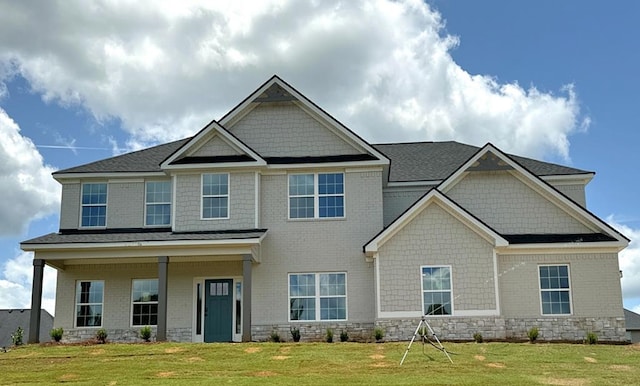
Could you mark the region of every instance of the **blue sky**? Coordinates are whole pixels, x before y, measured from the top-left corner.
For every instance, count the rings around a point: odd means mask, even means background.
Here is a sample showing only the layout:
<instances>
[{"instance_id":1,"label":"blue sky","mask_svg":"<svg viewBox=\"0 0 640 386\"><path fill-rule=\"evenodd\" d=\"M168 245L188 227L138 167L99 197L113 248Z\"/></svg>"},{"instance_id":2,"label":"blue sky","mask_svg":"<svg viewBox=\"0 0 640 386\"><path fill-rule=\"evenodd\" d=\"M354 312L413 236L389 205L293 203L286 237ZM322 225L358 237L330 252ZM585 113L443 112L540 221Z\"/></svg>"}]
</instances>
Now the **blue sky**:
<instances>
[{"instance_id":1,"label":"blue sky","mask_svg":"<svg viewBox=\"0 0 640 386\"><path fill-rule=\"evenodd\" d=\"M510 1L368 1L306 3L287 1L261 1L254 4L185 2L181 7L166 3L123 2L118 4L65 1L34 4L0 0L0 191L5 199L0 205L0 308L30 307L31 255L20 252L19 241L57 230L60 192L50 172L153 144L192 135L212 119L220 117L272 75L276 73L370 142L455 140L480 146L489 141L506 151L597 172L587 189L588 208L632 239L631 246L620 255L625 306L640 312L640 209L638 203L637 167L640 161L636 90L640 89L639 4L635 2L569 1L514 2ZM55 273L48 269L43 305L53 312Z\"/></svg>"}]
</instances>

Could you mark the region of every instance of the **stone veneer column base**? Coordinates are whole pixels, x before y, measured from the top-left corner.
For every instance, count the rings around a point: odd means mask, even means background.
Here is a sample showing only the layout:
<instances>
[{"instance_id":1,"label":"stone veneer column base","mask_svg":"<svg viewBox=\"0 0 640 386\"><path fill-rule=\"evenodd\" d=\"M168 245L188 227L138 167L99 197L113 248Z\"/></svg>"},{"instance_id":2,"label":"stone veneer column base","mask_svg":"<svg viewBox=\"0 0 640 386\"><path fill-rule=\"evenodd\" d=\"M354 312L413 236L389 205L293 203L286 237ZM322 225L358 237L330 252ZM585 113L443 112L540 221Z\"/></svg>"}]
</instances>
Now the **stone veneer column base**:
<instances>
[{"instance_id":1,"label":"stone veneer column base","mask_svg":"<svg viewBox=\"0 0 640 386\"><path fill-rule=\"evenodd\" d=\"M277 332L283 341L292 341L290 329L296 327L300 330L301 341L325 341L326 337L327 329L332 329L334 336L334 342L339 342L341 331L347 332L350 341L357 341L362 342L371 341L374 327L374 323L324 322L292 322L285 324L279 324L257 325L252 326L252 337L253 341L269 341L273 331Z\"/></svg>"},{"instance_id":2,"label":"stone veneer column base","mask_svg":"<svg viewBox=\"0 0 640 386\"><path fill-rule=\"evenodd\" d=\"M107 342L122 343L131 343L144 342L138 335L142 326L129 329L105 329L107 333ZM76 328L74 329L64 330L62 341L64 343L76 343L94 340L97 332L100 328ZM192 328L171 328L167 330L167 341L180 342L192 342ZM157 329L154 325L152 328L152 341L155 341Z\"/></svg>"}]
</instances>

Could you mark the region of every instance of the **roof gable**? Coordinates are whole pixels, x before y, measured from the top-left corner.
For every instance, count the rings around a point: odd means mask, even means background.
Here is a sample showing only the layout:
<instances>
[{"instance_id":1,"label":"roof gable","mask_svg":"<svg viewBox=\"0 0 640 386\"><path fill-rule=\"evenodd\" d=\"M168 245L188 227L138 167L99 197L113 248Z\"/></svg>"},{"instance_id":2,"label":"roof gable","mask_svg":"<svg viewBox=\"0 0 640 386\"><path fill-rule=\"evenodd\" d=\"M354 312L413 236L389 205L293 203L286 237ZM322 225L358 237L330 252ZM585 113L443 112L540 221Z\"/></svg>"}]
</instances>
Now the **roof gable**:
<instances>
[{"instance_id":1,"label":"roof gable","mask_svg":"<svg viewBox=\"0 0 640 386\"><path fill-rule=\"evenodd\" d=\"M419 200L364 246L364 252L368 257L372 257L378 252L379 248L410 223L428 207L431 205L438 205L470 229L495 246L499 247L508 245L507 240L489 226L474 216L437 189L432 189L424 195Z\"/></svg>"},{"instance_id":2,"label":"roof gable","mask_svg":"<svg viewBox=\"0 0 640 386\"><path fill-rule=\"evenodd\" d=\"M490 143L480 149L439 185L438 189L446 194L468 174L478 171L509 171L522 182L541 194L558 207L596 233L601 232L619 242L621 249L627 246L629 240L605 222L566 196L549 184L531 172L511 157L500 150Z\"/></svg>"},{"instance_id":3,"label":"roof gable","mask_svg":"<svg viewBox=\"0 0 640 386\"><path fill-rule=\"evenodd\" d=\"M193 137L188 140L178 149L164 160L160 165L162 169L186 169L206 167L253 166L263 166L267 163L261 156L215 121L212 121Z\"/></svg>"}]
</instances>

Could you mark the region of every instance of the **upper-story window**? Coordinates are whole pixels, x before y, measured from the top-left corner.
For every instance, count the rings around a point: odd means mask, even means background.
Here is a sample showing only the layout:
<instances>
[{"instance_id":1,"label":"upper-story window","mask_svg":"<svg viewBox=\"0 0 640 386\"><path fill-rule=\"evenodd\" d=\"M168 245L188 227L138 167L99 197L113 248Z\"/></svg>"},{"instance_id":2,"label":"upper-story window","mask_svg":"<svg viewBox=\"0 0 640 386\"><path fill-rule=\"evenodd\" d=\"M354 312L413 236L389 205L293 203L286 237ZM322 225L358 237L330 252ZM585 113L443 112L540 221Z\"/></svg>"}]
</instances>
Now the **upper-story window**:
<instances>
[{"instance_id":1,"label":"upper-story window","mask_svg":"<svg viewBox=\"0 0 640 386\"><path fill-rule=\"evenodd\" d=\"M202 174L202 219L225 219L229 217L229 175L225 173L226 174Z\"/></svg>"},{"instance_id":2,"label":"upper-story window","mask_svg":"<svg viewBox=\"0 0 640 386\"><path fill-rule=\"evenodd\" d=\"M107 183L86 183L82 185L82 198L81 221L81 227L102 227L106 226L107 191Z\"/></svg>"},{"instance_id":3,"label":"upper-story window","mask_svg":"<svg viewBox=\"0 0 640 386\"><path fill-rule=\"evenodd\" d=\"M170 225L171 221L171 204L172 198L170 181L155 181L146 183L146 209L145 224L148 226L153 226Z\"/></svg>"},{"instance_id":4,"label":"upper-story window","mask_svg":"<svg viewBox=\"0 0 640 386\"><path fill-rule=\"evenodd\" d=\"M344 217L344 173L316 173L314 174L293 174L289 175L289 218L293 219L304 218L340 218Z\"/></svg>"}]
</instances>

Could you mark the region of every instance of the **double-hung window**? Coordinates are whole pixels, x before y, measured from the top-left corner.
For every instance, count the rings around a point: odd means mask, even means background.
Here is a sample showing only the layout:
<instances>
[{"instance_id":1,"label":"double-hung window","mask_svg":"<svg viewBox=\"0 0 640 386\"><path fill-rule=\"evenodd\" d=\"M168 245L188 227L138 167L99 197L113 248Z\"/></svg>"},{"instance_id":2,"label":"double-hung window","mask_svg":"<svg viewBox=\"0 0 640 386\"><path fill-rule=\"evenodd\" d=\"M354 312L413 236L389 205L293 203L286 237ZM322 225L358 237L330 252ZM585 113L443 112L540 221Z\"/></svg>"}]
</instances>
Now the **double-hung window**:
<instances>
[{"instance_id":1,"label":"double-hung window","mask_svg":"<svg viewBox=\"0 0 640 386\"><path fill-rule=\"evenodd\" d=\"M289 319L292 321L305 320L309 321L332 320L347 320L346 285L346 273L305 273L301 274L289 274Z\"/></svg>"},{"instance_id":2,"label":"double-hung window","mask_svg":"<svg viewBox=\"0 0 640 386\"><path fill-rule=\"evenodd\" d=\"M202 174L202 219L225 219L229 217L229 174Z\"/></svg>"},{"instance_id":3,"label":"double-hung window","mask_svg":"<svg viewBox=\"0 0 640 386\"><path fill-rule=\"evenodd\" d=\"M564 315L571 314L571 305L570 286L569 269L568 265L546 265L544 266L539 266L539 274L542 314L545 315Z\"/></svg>"},{"instance_id":4,"label":"double-hung window","mask_svg":"<svg viewBox=\"0 0 640 386\"><path fill-rule=\"evenodd\" d=\"M76 285L76 327L98 327L102 326L103 305L104 281L78 281Z\"/></svg>"},{"instance_id":5,"label":"double-hung window","mask_svg":"<svg viewBox=\"0 0 640 386\"><path fill-rule=\"evenodd\" d=\"M152 326L157 325L158 307L158 279L139 279L137 280L133 280L132 285L132 326Z\"/></svg>"},{"instance_id":6,"label":"double-hung window","mask_svg":"<svg viewBox=\"0 0 640 386\"><path fill-rule=\"evenodd\" d=\"M344 173L316 173L314 174L293 174L289 175L289 218L293 219L306 218L343 218L345 213L344 208Z\"/></svg>"},{"instance_id":7,"label":"double-hung window","mask_svg":"<svg viewBox=\"0 0 640 386\"><path fill-rule=\"evenodd\" d=\"M146 183L146 209L145 224L148 226L153 226L170 225L171 219L171 204L172 198L170 181L152 181Z\"/></svg>"},{"instance_id":8,"label":"double-hung window","mask_svg":"<svg viewBox=\"0 0 640 386\"><path fill-rule=\"evenodd\" d=\"M102 227L106 226L107 191L107 183L86 183L82 185L82 198L81 221L81 227Z\"/></svg>"},{"instance_id":9,"label":"double-hung window","mask_svg":"<svg viewBox=\"0 0 640 386\"><path fill-rule=\"evenodd\" d=\"M452 315L452 294L451 271L451 267L447 266L426 266L421 268L422 273L423 311L424 315Z\"/></svg>"}]
</instances>

